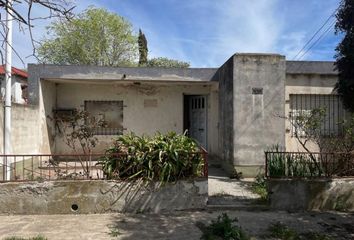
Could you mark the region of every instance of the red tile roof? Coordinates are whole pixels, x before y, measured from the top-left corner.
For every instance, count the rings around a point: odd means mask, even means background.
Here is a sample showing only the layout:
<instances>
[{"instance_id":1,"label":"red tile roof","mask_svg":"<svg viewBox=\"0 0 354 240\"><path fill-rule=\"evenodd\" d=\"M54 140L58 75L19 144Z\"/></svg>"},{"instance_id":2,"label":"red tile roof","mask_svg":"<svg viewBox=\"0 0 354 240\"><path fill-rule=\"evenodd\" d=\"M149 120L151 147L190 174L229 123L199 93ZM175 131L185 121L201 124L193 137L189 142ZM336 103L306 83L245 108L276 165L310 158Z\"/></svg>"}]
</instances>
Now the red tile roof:
<instances>
[{"instance_id":1,"label":"red tile roof","mask_svg":"<svg viewBox=\"0 0 354 240\"><path fill-rule=\"evenodd\" d=\"M15 75L25 78L28 78L28 74L27 72L17 68L13 67L12 68L12 74ZM5 68L3 64L1 67L0 65L0 75L6 74L5 73Z\"/></svg>"}]
</instances>

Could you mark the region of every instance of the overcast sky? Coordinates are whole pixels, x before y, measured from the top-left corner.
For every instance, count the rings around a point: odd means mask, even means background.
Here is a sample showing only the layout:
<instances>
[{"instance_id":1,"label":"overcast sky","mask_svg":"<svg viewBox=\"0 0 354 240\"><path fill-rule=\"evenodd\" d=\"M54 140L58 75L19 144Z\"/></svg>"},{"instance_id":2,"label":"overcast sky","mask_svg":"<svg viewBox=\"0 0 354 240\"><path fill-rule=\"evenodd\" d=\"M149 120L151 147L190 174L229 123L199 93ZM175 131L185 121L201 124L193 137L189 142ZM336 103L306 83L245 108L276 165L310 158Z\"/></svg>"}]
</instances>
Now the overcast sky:
<instances>
[{"instance_id":1,"label":"overcast sky","mask_svg":"<svg viewBox=\"0 0 354 240\"><path fill-rule=\"evenodd\" d=\"M141 28L147 37L149 50L149 57L166 57L190 62L192 67L217 67L221 65L233 54L237 52L279 53L284 55L291 61L299 51L318 29L328 18L338 6L340 0L216 0L96 0L76 0L76 14L90 5L103 7L124 17L132 23L136 32ZM333 60L334 49L340 39L332 29L301 59L310 60ZM26 63L37 62L33 57L26 58L32 50L28 36L22 33L15 26L14 33L14 46ZM37 40L45 36L45 26L50 22L42 21L37 23L33 31ZM21 68L25 67L15 54L14 59L14 65ZM335 19L333 17L322 31L325 31Z\"/></svg>"}]
</instances>

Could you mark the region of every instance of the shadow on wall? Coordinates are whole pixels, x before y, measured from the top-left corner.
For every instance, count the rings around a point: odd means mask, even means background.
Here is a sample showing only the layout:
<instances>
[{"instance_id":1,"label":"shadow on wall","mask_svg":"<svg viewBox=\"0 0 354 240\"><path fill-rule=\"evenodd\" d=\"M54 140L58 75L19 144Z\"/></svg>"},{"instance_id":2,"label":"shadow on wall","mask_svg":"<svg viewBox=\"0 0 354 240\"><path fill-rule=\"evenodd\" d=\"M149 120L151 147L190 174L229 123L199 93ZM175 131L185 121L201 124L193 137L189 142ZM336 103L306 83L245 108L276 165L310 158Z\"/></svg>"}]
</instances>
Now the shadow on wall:
<instances>
[{"instance_id":1,"label":"shadow on wall","mask_svg":"<svg viewBox=\"0 0 354 240\"><path fill-rule=\"evenodd\" d=\"M162 186L157 183L127 182L105 181L98 180L92 181L78 180L74 181L32 182L23 183L19 182L5 183L0 185L0 214L70 214L75 213L84 214L95 213L118 212L129 213L152 212L156 213L190 209L202 209L206 207L208 188L206 179L182 181L175 183L168 183Z\"/></svg>"}]
</instances>

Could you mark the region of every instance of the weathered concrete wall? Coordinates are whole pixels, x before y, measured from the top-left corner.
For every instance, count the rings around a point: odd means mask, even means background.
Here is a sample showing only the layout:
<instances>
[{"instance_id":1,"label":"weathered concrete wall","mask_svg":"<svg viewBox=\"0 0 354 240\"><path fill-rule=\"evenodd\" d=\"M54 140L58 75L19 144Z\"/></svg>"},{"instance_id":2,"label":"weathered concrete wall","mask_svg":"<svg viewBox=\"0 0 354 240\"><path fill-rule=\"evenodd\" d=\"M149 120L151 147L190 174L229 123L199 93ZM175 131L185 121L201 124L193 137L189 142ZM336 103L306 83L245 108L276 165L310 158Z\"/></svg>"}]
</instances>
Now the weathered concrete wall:
<instances>
[{"instance_id":1,"label":"weathered concrete wall","mask_svg":"<svg viewBox=\"0 0 354 240\"><path fill-rule=\"evenodd\" d=\"M218 150L218 136L217 132L218 128L218 89L211 85L165 84L145 84L137 85L132 83L124 84L101 84L55 83L56 93L56 103L53 105L53 94L43 96L45 115L52 115L52 108L69 108L84 109L84 100L109 101L123 101L123 121L124 133L133 132L139 135L144 134L153 134L158 131L164 133L171 131L179 133L183 133L183 94L194 95L208 95L208 137L207 141L210 154L217 154ZM114 136L97 136L99 140L99 145L93 150L99 154L111 144ZM62 138L55 137L55 153L70 153L71 149L66 146ZM52 134L51 139L54 135L52 123L47 119L48 131ZM156 102L156 106L147 106L143 103L147 100L152 100ZM42 80L42 84L50 84L46 87L46 91L54 92L47 87L54 83Z\"/></svg>"},{"instance_id":2,"label":"weathered concrete wall","mask_svg":"<svg viewBox=\"0 0 354 240\"><path fill-rule=\"evenodd\" d=\"M38 154L40 151L40 147L42 140L40 132L39 121L39 110L38 106L25 105L19 104L12 104L11 125L12 136L11 140L12 144L12 153L17 154ZM0 102L0 135L1 133L0 142L0 152L3 153L3 149L4 117L4 111L3 102Z\"/></svg>"},{"instance_id":3,"label":"weathered concrete wall","mask_svg":"<svg viewBox=\"0 0 354 240\"><path fill-rule=\"evenodd\" d=\"M286 74L285 99L285 116L288 117L290 112L290 95L293 94L334 94L334 87L337 81L337 75L333 74L325 74L321 75L317 74ZM302 147L298 142L295 137L291 137L291 125L289 121L285 119L285 132L286 142L285 147L287 151L305 151ZM318 146L313 143L309 142L308 147L310 149L313 151L318 151Z\"/></svg>"},{"instance_id":4,"label":"weathered concrete wall","mask_svg":"<svg viewBox=\"0 0 354 240\"><path fill-rule=\"evenodd\" d=\"M234 67L233 90L234 94L233 103L233 117L234 121L233 130L234 134L233 138L234 148L233 154L234 162L237 171L241 171L244 176L254 176L260 166L264 165L264 152L269 146L275 142L285 145L285 136L284 132L285 126L284 119L277 117L284 115L285 105L285 57L280 55L242 54L236 54L234 57Z\"/></svg>"},{"instance_id":5,"label":"weathered concrete wall","mask_svg":"<svg viewBox=\"0 0 354 240\"><path fill-rule=\"evenodd\" d=\"M270 204L273 209L284 210L292 210L296 211L300 210L319 210L324 211L328 210L349 211L354 211L354 179L343 179L321 180L297 180L275 179L269 180Z\"/></svg>"},{"instance_id":6,"label":"weathered concrete wall","mask_svg":"<svg viewBox=\"0 0 354 240\"><path fill-rule=\"evenodd\" d=\"M233 98L233 88L234 80L233 76L234 72L234 58L232 57L218 70L217 74L219 82L219 152L219 156L221 160L222 165L225 170L230 171L233 169L233 154L234 148L233 139L234 135L233 126L234 121Z\"/></svg>"},{"instance_id":7,"label":"weathered concrete wall","mask_svg":"<svg viewBox=\"0 0 354 240\"><path fill-rule=\"evenodd\" d=\"M167 184L159 188L157 184L151 184L147 186L122 182L108 181L64 181L46 182L8 183L0 184L0 214L60 214L83 213L128 212L132 213L143 212L158 212L191 209L201 209L206 207L208 192L207 180L202 179L193 181L180 181L175 184ZM72 210L75 204L78 207L76 211Z\"/></svg>"}]
</instances>

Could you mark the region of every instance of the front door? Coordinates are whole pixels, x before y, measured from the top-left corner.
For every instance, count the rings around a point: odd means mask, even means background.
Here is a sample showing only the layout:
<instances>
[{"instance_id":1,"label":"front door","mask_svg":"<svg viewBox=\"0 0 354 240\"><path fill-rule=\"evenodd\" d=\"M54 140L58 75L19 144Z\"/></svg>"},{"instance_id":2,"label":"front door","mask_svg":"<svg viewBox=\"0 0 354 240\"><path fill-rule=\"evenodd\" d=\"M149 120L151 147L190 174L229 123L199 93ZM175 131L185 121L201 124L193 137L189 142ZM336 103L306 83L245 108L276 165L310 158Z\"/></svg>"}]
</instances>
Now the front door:
<instances>
[{"instance_id":1,"label":"front door","mask_svg":"<svg viewBox=\"0 0 354 240\"><path fill-rule=\"evenodd\" d=\"M207 147L207 97L203 95L197 95L193 96L189 96L189 102L189 108L189 133L190 137L194 138L202 147L206 149Z\"/></svg>"}]
</instances>

